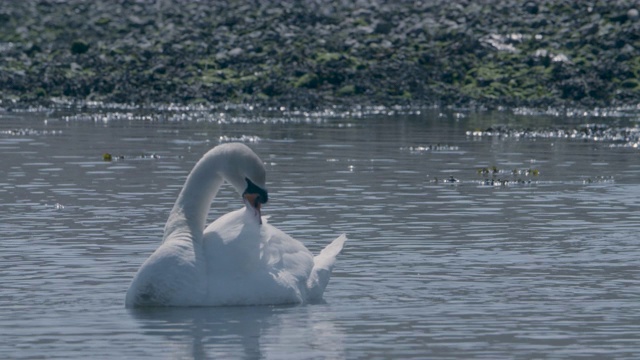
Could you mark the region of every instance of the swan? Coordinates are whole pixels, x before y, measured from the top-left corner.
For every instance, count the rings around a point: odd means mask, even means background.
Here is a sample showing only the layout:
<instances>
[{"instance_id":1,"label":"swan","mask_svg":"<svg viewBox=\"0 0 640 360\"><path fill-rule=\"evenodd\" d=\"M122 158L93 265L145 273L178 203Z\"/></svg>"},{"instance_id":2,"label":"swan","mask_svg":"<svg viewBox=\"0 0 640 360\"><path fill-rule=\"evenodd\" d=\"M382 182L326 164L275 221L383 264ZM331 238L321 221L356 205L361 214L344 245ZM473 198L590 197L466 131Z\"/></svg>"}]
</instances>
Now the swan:
<instances>
[{"instance_id":1,"label":"swan","mask_svg":"<svg viewBox=\"0 0 640 360\"><path fill-rule=\"evenodd\" d=\"M213 147L196 164L187 178L166 222L162 243L141 266L135 275L127 292L125 302L126 307L157 306L200 306L290 304L320 301L327 285L337 256L342 250L346 238L344 234L335 239L315 257L303 244L270 224L261 215L261 207L269 200L265 184L266 171L262 161L248 146L240 143L228 143ZM223 215L205 228L205 222L211 204L221 186L225 181L231 184L242 197L244 207Z\"/></svg>"}]
</instances>

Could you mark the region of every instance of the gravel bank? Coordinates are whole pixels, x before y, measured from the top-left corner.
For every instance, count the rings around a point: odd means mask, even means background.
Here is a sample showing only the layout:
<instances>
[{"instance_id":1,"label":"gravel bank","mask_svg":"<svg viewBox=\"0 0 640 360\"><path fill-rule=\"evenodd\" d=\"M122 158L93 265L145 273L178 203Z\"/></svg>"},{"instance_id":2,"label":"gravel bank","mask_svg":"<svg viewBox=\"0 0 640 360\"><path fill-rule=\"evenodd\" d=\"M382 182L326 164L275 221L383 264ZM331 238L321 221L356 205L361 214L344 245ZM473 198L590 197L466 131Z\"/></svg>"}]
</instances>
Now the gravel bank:
<instances>
[{"instance_id":1,"label":"gravel bank","mask_svg":"<svg viewBox=\"0 0 640 360\"><path fill-rule=\"evenodd\" d=\"M442 1L264 1L108 0L96 1L71 0L13 0L0 2L0 100L4 108L12 104L48 104L52 99L81 100L138 104L161 103L254 103L306 108L351 104L374 105L411 104L415 105L548 106L605 107L640 104L640 1L514 1L510 0Z\"/></svg>"}]
</instances>

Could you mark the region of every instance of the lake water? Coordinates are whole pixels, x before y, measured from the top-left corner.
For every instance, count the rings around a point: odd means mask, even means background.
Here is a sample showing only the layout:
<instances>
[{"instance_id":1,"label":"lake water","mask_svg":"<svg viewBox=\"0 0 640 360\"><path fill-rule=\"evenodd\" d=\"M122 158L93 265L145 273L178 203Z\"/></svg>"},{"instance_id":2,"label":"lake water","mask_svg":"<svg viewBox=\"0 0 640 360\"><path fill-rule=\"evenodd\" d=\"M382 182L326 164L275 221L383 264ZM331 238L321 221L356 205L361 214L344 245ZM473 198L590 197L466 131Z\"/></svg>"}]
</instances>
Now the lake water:
<instances>
[{"instance_id":1,"label":"lake water","mask_svg":"<svg viewBox=\"0 0 640 360\"><path fill-rule=\"evenodd\" d=\"M639 358L640 350L640 151L637 147L638 116L598 117L514 114L509 112L471 114L429 110L407 112L373 111L368 116L357 113L286 113L261 116L249 111L201 111L170 109L154 112L112 109L108 110L0 113L0 352L2 358L138 358L183 359L228 358L264 359L513 358ZM205 151L223 141L246 141L267 164L270 200L263 212L271 223L304 242L315 253L343 231L350 237L339 259L322 305L128 310L123 306L126 289L137 268L159 244L165 220L189 170ZM212 206L211 219L242 206L237 194L225 186ZM103 161L103 153L112 153L113 161ZM594 121L602 126L580 127Z\"/></svg>"}]
</instances>

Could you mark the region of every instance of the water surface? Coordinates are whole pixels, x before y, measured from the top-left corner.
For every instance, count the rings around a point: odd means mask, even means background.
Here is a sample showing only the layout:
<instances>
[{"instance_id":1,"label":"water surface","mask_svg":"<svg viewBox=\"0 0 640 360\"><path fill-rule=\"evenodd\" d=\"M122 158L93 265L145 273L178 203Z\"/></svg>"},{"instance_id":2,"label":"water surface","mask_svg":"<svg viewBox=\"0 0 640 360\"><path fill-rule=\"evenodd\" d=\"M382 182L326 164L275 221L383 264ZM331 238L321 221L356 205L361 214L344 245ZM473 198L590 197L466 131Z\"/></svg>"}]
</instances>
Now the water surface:
<instances>
[{"instance_id":1,"label":"water surface","mask_svg":"<svg viewBox=\"0 0 640 360\"><path fill-rule=\"evenodd\" d=\"M0 113L0 353L9 358L282 358L637 358L640 354L640 236L640 152L630 141L556 136L490 136L481 132L499 123L518 128L578 127L594 120L582 117L529 116L500 113L462 114L427 111L422 113L339 116L300 114L267 117L249 114L172 112L146 113L112 110L105 112ZM125 310L124 295L134 272L159 243L164 222L189 170L205 151L223 141L244 141L267 163L270 201L264 209L272 223L305 243L314 253L343 231L350 237L326 292L324 304L295 306ZM210 219L242 206L237 194L225 186L212 206ZM638 128L634 118L596 118L608 127ZM113 161L103 161L103 153L112 153Z\"/></svg>"}]
</instances>

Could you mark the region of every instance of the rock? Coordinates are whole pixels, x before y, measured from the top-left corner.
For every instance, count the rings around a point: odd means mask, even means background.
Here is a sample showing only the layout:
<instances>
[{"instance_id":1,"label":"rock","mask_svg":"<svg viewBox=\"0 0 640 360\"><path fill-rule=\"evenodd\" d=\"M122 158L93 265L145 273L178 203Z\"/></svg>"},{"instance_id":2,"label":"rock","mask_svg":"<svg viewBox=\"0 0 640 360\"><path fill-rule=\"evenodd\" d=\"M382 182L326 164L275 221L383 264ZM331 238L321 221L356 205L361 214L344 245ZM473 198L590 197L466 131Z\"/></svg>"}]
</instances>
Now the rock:
<instances>
[{"instance_id":1,"label":"rock","mask_svg":"<svg viewBox=\"0 0 640 360\"><path fill-rule=\"evenodd\" d=\"M234 48L228 52L228 55L232 57L237 57L244 53L243 49L237 47L235 48Z\"/></svg>"},{"instance_id":2,"label":"rock","mask_svg":"<svg viewBox=\"0 0 640 360\"><path fill-rule=\"evenodd\" d=\"M532 1L527 1L524 5L523 7L525 11L531 14L537 14L539 10L538 4Z\"/></svg>"},{"instance_id":3,"label":"rock","mask_svg":"<svg viewBox=\"0 0 640 360\"><path fill-rule=\"evenodd\" d=\"M89 44L81 40L75 40L71 45L70 49L71 53L76 55L78 54L82 54L86 53L89 49Z\"/></svg>"},{"instance_id":4,"label":"rock","mask_svg":"<svg viewBox=\"0 0 640 360\"><path fill-rule=\"evenodd\" d=\"M374 29L374 33L378 34L382 34L385 35L390 33L393 27L391 23L383 21L377 23Z\"/></svg>"}]
</instances>

